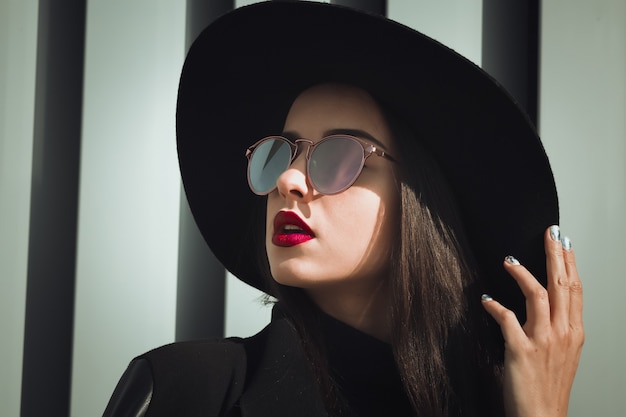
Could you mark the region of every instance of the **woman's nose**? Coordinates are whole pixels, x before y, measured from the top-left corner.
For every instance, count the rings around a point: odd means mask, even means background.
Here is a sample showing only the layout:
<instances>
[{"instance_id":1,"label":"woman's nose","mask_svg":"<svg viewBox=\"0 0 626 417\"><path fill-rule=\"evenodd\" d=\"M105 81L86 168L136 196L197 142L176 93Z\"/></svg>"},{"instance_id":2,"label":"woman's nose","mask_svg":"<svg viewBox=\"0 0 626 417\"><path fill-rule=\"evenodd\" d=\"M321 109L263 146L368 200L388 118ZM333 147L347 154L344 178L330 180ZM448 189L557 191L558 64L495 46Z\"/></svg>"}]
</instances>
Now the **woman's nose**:
<instances>
[{"instance_id":1,"label":"woman's nose","mask_svg":"<svg viewBox=\"0 0 626 417\"><path fill-rule=\"evenodd\" d=\"M291 164L277 179L277 189L280 195L287 198L294 198L300 200L307 200L311 195L313 190L308 181L306 173L306 159L304 153L301 153Z\"/></svg>"}]
</instances>

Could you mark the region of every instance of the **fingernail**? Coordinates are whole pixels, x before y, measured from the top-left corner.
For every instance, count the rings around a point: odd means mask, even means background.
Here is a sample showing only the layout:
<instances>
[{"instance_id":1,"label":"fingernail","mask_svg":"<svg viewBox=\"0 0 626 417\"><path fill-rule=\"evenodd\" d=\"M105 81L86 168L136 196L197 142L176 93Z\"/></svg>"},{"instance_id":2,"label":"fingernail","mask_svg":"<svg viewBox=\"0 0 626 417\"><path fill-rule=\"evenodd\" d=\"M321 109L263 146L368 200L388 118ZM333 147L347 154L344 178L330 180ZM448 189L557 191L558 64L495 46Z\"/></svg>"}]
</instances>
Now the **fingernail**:
<instances>
[{"instance_id":1,"label":"fingernail","mask_svg":"<svg viewBox=\"0 0 626 417\"><path fill-rule=\"evenodd\" d=\"M549 230L550 232L550 236L553 241L559 241L561 240L560 229L558 225L552 225L554 226L550 226Z\"/></svg>"},{"instance_id":2,"label":"fingernail","mask_svg":"<svg viewBox=\"0 0 626 417\"><path fill-rule=\"evenodd\" d=\"M493 299L490 295L486 294L483 294L481 297L482 300L485 301L492 301Z\"/></svg>"},{"instance_id":3,"label":"fingernail","mask_svg":"<svg viewBox=\"0 0 626 417\"><path fill-rule=\"evenodd\" d=\"M571 240L567 237L566 236L561 239L562 248L567 251L569 251L572 249L572 245Z\"/></svg>"},{"instance_id":4,"label":"fingernail","mask_svg":"<svg viewBox=\"0 0 626 417\"><path fill-rule=\"evenodd\" d=\"M508 255L510 256L506 256L505 260L508 264L515 265L520 265L520 263L515 257Z\"/></svg>"}]
</instances>

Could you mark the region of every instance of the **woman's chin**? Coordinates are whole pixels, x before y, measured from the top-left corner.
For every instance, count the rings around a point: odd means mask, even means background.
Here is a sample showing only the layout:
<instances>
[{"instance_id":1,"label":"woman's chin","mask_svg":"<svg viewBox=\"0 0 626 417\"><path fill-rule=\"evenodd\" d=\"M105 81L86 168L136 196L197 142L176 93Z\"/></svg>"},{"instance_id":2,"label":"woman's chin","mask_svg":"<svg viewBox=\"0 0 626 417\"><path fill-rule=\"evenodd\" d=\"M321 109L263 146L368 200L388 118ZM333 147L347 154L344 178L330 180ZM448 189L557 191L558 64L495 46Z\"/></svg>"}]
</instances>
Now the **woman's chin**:
<instances>
[{"instance_id":1,"label":"woman's chin","mask_svg":"<svg viewBox=\"0 0 626 417\"><path fill-rule=\"evenodd\" d=\"M287 268L281 267L283 268L272 268L272 276L276 282L282 285L301 288L306 288L314 284L312 278L302 274L297 269Z\"/></svg>"}]
</instances>

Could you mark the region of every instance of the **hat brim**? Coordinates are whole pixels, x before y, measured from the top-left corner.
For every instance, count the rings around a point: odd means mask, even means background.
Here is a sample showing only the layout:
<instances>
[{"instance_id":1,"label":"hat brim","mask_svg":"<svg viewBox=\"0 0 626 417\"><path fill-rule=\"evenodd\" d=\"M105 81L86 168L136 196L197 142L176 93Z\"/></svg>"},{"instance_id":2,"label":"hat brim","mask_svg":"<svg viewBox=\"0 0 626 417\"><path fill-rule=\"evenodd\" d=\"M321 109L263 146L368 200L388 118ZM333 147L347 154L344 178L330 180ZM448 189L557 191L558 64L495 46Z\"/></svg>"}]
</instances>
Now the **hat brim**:
<instances>
[{"instance_id":1,"label":"hat brim","mask_svg":"<svg viewBox=\"0 0 626 417\"><path fill-rule=\"evenodd\" d=\"M506 255L514 255L545 284L543 232L549 225L558 224L558 201L552 173L543 147L531 123L505 90L477 66L448 48L418 32L382 17L323 3L291 2L267 2L237 9L217 20L202 32L190 49L182 73L179 90L177 116L178 152L183 183L192 212L202 234L215 255L229 271L243 281L263 291L268 290L258 271L255 239L250 239L250 222L257 221L263 213L262 199L250 192L247 183L245 149L261 137L281 132L284 119L293 99L305 88L323 81L347 82L361 86L387 105L409 125L432 152L443 170L455 194L474 254L489 283L489 292L517 310L523 311L523 299L513 280L503 271L502 262Z\"/></svg>"}]
</instances>

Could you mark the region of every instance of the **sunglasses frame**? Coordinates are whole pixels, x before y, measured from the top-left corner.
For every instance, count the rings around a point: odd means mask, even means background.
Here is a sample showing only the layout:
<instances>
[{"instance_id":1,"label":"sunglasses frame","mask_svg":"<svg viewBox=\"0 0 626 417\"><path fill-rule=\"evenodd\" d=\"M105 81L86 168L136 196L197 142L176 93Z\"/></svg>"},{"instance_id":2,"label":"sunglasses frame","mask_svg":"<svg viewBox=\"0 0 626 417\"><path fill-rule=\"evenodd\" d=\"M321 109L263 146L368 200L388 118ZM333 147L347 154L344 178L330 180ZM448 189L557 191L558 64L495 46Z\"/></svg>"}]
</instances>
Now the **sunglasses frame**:
<instances>
[{"instance_id":1,"label":"sunglasses frame","mask_svg":"<svg viewBox=\"0 0 626 417\"><path fill-rule=\"evenodd\" d=\"M266 142L272 140L281 140L289 145L291 154L287 169L302 152L298 152L299 144L308 144L305 155L306 165L306 173L308 181L318 193L325 195L333 195L343 192L354 184L360 175L364 166L365 162L371 155L375 155L383 157L391 161L396 162L396 160L384 150L377 146L365 140L355 136L344 134L335 134L324 137L316 142L309 139L302 138L291 140L282 136L268 136L263 138L246 149L246 158L248 159L247 176L249 186L253 193L260 195L267 195L274 191L277 187L276 185L266 192L260 193L255 190L250 179L250 164L252 155L257 147ZM363 150L361 162L357 173L349 184L337 191L330 193L321 192L316 186L310 175L309 169L311 156L316 147L325 142L338 138L351 140L361 145Z\"/></svg>"}]
</instances>

